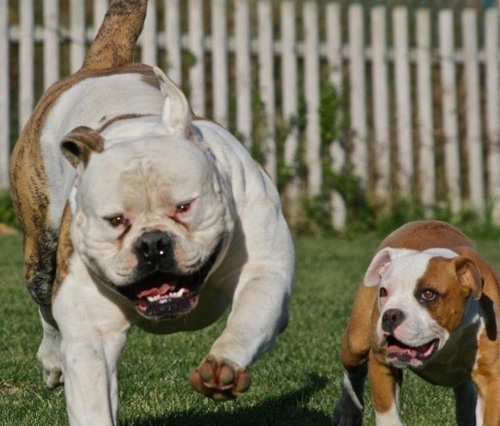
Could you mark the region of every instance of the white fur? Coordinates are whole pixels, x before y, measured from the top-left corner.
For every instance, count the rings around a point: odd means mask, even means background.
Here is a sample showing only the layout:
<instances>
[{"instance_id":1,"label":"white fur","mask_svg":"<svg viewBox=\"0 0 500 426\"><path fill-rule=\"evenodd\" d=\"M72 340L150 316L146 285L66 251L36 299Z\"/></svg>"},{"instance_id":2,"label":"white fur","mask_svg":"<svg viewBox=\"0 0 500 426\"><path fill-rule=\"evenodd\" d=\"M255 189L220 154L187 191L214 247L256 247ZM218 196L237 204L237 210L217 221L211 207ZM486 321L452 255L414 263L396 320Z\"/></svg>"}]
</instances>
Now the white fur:
<instances>
[{"instance_id":1,"label":"white fur","mask_svg":"<svg viewBox=\"0 0 500 426\"><path fill-rule=\"evenodd\" d=\"M398 408L397 409L396 403L393 402L392 406L388 411L383 413L375 412L375 418L377 426L404 426L404 423L401 421Z\"/></svg>"},{"instance_id":2,"label":"white fur","mask_svg":"<svg viewBox=\"0 0 500 426\"><path fill-rule=\"evenodd\" d=\"M43 150L48 169L52 195L51 214L54 221L61 217L64 199L70 198L73 215L71 235L75 250L70 265L70 270L54 300L53 313L62 334L61 355L69 417L72 425L116 425L117 395L116 367L126 341L127 331L133 324L156 333L170 333L200 329L212 323L232 304L226 327L210 349L210 355L229 360L245 369L274 344L279 331L287 322L287 305L294 277L294 251L291 236L281 211L279 195L274 185L245 149L228 131L211 122L196 120L187 130L172 121L183 95L173 89L166 94L172 98L165 103L162 95L133 75L117 75L80 83L62 96L49 118L43 134ZM224 240L224 247L201 292L197 308L176 320L151 321L140 315L133 304L109 288L109 284L126 285L137 261L133 254L133 244L144 229L161 229L176 237L180 268L188 270L203 262L219 239ZM110 117L125 113L151 113L155 116L118 121L101 133L106 142L103 154L93 154L86 168L78 167L76 176L59 154L58 140L76 125L97 126L102 116ZM133 215L134 225L121 244L116 245L117 233L102 217L122 212L125 207ZM189 219L189 232L168 218L177 204L195 200ZM64 172L57 171L62 163Z\"/></svg>"},{"instance_id":3,"label":"white fur","mask_svg":"<svg viewBox=\"0 0 500 426\"><path fill-rule=\"evenodd\" d=\"M390 309L400 309L405 313L406 321L396 329L395 337L407 345L415 347L425 344L438 337L443 346L449 333L434 320L426 309L421 306L414 295L415 286L418 280L427 269L429 261L433 256L426 253L415 252L394 259L390 264L379 285L387 290L389 296L383 299L379 298L379 304L380 318L377 324L377 335L383 339L382 320L384 313Z\"/></svg>"},{"instance_id":4,"label":"white fur","mask_svg":"<svg viewBox=\"0 0 500 426\"><path fill-rule=\"evenodd\" d=\"M86 126L96 129L102 125L101 119L110 119L114 116L125 114L159 114L162 109L164 99L160 92L144 82L141 75L135 74L120 74L96 78L90 78L80 81L60 96L53 107L41 132L40 141L45 170L49 181L50 197L50 217L56 229L59 225L61 215L75 176L75 170L60 154L59 143L64 136L77 126Z\"/></svg>"}]
</instances>

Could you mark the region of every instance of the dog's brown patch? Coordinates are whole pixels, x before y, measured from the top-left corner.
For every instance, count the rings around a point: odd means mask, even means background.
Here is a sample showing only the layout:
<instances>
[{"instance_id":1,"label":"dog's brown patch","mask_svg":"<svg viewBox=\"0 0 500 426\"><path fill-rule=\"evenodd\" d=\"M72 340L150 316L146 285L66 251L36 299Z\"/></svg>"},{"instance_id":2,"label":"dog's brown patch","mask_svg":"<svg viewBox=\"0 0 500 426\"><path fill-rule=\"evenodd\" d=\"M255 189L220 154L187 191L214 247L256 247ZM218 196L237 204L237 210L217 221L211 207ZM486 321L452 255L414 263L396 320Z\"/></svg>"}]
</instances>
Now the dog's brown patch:
<instances>
[{"instance_id":1,"label":"dog's brown patch","mask_svg":"<svg viewBox=\"0 0 500 426\"><path fill-rule=\"evenodd\" d=\"M76 168L81 161L86 166L91 158L92 153L101 153L104 149L104 138L96 131L86 126L80 126L67 133L61 142L61 151L65 158Z\"/></svg>"},{"instance_id":2,"label":"dog's brown patch","mask_svg":"<svg viewBox=\"0 0 500 426\"><path fill-rule=\"evenodd\" d=\"M407 224L399 228L393 232L383 240L377 251L385 247L402 248L411 249L421 251L432 248L451 248L461 246L472 246L472 244L464 234L460 230L445 222L439 221L415 221Z\"/></svg>"},{"instance_id":3,"label":"dog's brown patch","mask_svg":"<svg viewBox=\"0 0 500 426\"><path fill-rule=\"evenodd\" d=\"M437 292L439 295L435 303L429 304L426 307L432 317L444 328L451 333L459 326L462 320L465 309L465 302L472 290L468 287L460 283L458 267L462 266L457 264L456 259L449 259L441 257L434 257L429 262L427 269L421 278L417 282L415 292L416 298L424 290L429 288ZM481 279L479 275L477 279Z\"/></svg>"},{"instance_id":4,"label":"dog's brown patch","mask_svg":"<svg viewBox=\"0 0 500 426\"><path fill-rule=\"evenodd\" d=\"M74 249L70 234L72 218L72 214L69 202L67 202L62 217L57 250L57 271L51 295L53 301L57 294L60 288L62 283L68 274L69 272L70 264L74 251Z\"/></svg>"}]
</instances>

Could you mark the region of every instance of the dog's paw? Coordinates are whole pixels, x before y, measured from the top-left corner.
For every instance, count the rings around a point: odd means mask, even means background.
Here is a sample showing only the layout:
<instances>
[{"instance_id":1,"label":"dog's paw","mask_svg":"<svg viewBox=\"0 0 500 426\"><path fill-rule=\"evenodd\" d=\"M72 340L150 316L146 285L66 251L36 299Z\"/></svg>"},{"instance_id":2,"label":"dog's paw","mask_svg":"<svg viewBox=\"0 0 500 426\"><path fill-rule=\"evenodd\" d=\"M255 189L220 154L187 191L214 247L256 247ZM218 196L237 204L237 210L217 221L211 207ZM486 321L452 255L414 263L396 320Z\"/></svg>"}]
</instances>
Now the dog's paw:
<instances>
[{"instance_id":1,"label":"dog's paw","mask_svg":"<svg viewBox=\"0 0 500 426\"><path fill-rule=\"evenodd\" d=\"M333 421L333 426L361 426L362 424L364 411L351 402L349 398L344 398L344 394L336 405L334 410Z\"/></svg>"},{"instance_id":2,"label":"dog's paw","mask_svg":"<svg viewBox=\"0 0 500 426\"><path fill-rule=\"evenodd\" d=\"M247 391L250 386L251 380L249 374L245 370L235 363L223 358L218 358L212 355L208 355L201 363L190 375L190 383L194 390L206 396L219 401L224 401L234 399Z\"/></svg>"},{"instance_id":3,"label":"dog's paw","mask_svg":"<svg viewBox=\"0 0 500 426\"><path fill-rule=\"evenodd\" d=\"M62 369L62 362L59 350L58 348L48 347L42 343L39 349L36 356L39 365L43 375L43 379L49 389L53 389L63 384L64 380Z\"/></svg>"}]
</instances>

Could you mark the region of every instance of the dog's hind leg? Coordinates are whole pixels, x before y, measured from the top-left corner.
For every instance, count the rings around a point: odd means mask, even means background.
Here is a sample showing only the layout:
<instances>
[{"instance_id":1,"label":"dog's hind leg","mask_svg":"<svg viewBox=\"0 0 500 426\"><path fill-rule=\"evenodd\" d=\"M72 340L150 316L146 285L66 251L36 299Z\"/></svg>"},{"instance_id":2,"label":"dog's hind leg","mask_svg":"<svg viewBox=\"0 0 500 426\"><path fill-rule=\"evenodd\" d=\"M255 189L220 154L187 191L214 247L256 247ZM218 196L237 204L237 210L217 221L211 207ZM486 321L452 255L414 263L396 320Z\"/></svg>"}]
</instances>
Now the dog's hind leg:
<instances>
[{"instance_id":1,"label":"dog's hind leg","mask_svg":"<svg viewBox=\"0 0 500 426\"><path fill-rule=\"evenodd\" d=\"M344 335L342 347L342 362L344 370L344 376L342 394L334 409L333 426L354 426L361 425L362 421L364 408L363 397L366 378L368 370L367 365L370 347L371 314L376 297L377 291L377 287L368 287L361 285L356 296L354 305L349 324Z\"/></svg>"},{"instance_id":2,"label":"dog's hind leg","mask_svg":"<svg viewBox=\"0 0 500 426\"><path fill-rule=\"evenodd\" d=\"M472 381L468 380L454 388L455 405L457 426L477 426L476 424L475 409L477 401L477 395Z\"/></svg>"},{"instance_id":3,"label":"dog's hind leg","mask_svg":"<svg viewBox=\"0 0 500 426\"><path fill-rule=\"evenodd\" d=\"M62 363L60 350L61 340L61 335L53 318L50 306L42 305L39 308L40 317L43 329L43 338L37 353L36 357L42 371L44 380L47 386L51 389L63 384Z\"/></svg>"}]
</instances>

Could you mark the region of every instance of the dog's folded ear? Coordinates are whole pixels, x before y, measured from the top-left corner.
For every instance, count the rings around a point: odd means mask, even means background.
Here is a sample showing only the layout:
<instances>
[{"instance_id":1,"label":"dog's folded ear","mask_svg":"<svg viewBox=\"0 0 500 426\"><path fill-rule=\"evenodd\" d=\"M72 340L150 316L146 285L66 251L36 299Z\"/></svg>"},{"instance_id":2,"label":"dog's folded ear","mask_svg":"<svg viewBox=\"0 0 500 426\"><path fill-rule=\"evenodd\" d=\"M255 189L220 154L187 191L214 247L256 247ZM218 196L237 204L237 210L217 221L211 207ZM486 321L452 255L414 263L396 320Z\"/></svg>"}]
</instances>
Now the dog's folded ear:
<instances>
[{"instance_id":1,"label":"dog's folded ear","mask_svg":"<svg viewBox=\"0 0 500 426\"><path fill-rule=\"evenodd\" d=\"M386 247L377 252L372 260L365 274L363 282L365 286L369 287L378 285L388 269L391 263L395 258L407 255L411 253L415 253L415 251L410 249Z\"/></svg>"},{"instance_id":2,"label":"dog's folded ear","mask_svg":"<svg viewBox=\"0 0 500 426\"><path fill-rule=\"evenodd\" d=\"M365 274L363 282L365 286L369 287L376 286L380 283L381 278L387 270L392 260L391 255L391 248L384 248L377 253L372 260Z\"/></svg>"},{"instance_id":3,"label":"dog's folded ear","mask_svg":"<svg viewBox=\"0 0 500 426\"><path fill-rule=\"evenodd\" d=\"M86 166L92 153L99 153L103 151L104 147L104 139L97 131L85 126L81 126L74 129L62 139L60 146L63 155L75 168L80 164Z\"/></svg>"},{"instance_id":4,"label":"dog's folded ear","mask_svg":"<svg viewBox=\"0 0 500 426\"><path fill-rule=\"evenodd\" d=\"M166 76L161 69L155 66L154 71L160 82L161 93L165 96L165 101L162 113L162 122L166 129L168 135L172 135L176 134L188 137L190 136L190 125L192 117L192 112L187 99L184 94L175 84L175 83Z\"/></svg>"},{"instance_id":5,"label":"dog's folded ear","mask_svg":"<svg viewBox=\"0 0 500 426\"><path fill-rule=\"evenodd\" d=\"M473 295L475 300L479 300L481 298L483 286L483 281L480 273L478 268L473 260L467 257L463 256L458 257L453 259L453 263L460 283L463 287L469 290Z\"/></svg>"}]
</instances>

